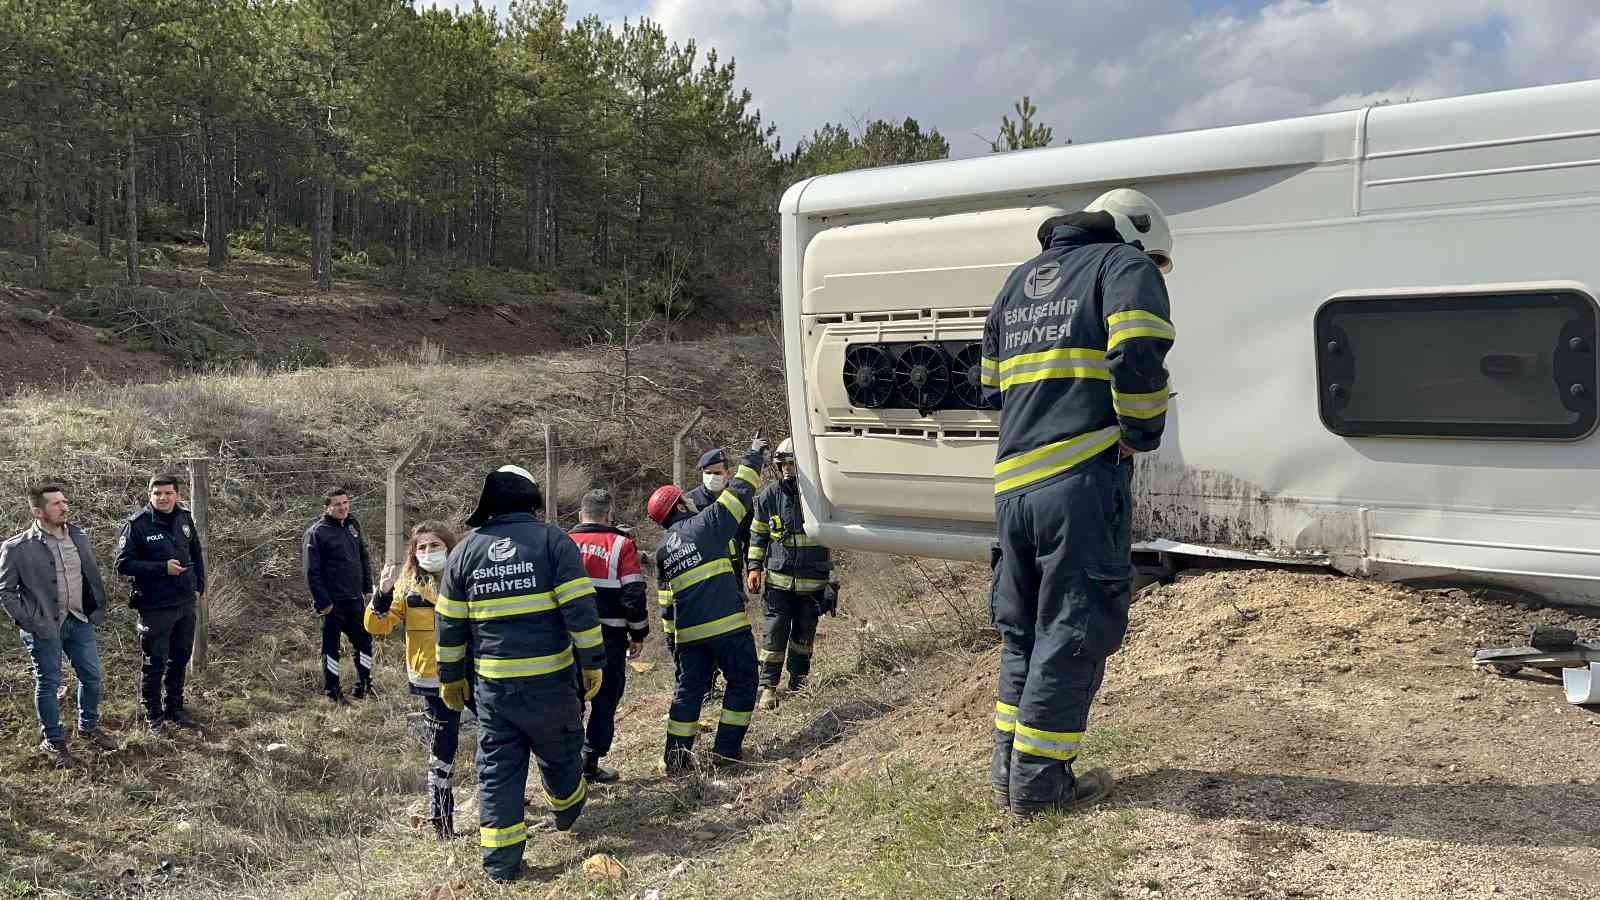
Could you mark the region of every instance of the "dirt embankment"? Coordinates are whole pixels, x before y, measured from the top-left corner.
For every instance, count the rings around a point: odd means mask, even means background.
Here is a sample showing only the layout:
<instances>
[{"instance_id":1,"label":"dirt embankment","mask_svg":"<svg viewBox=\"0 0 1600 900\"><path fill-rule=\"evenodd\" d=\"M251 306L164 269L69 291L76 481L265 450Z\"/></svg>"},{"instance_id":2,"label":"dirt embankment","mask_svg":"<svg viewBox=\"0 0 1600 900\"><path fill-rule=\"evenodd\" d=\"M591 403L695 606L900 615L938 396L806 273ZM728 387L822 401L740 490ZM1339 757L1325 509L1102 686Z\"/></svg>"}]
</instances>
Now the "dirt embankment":
<instances>
[{"instance_id":1,"label":"dirt embankment","mask_svg":"<svg viewBox=\"0 0 1600 900\"><path fill-rule=\"evenodd\" d=\"M1128 645L1112 661L1091 727L1121 732L1124 746L1103 755L1120 777L1117 807L1137 812L1136 855L1121 880L1135 895L1153 890L1178 897L1590 897L1600 886L1600 714L1565 703L1559 682L1539 675L1505 678L1473 667L1470 656L1478 647L1519 645L1536 622L1564 624L1600 636L1600 620L1575 612L1537 610L1456 591L1420 592L1347 578L1267 572L1210 573L1146 591L1136 602Z\"/></svg>"}]
</instances>

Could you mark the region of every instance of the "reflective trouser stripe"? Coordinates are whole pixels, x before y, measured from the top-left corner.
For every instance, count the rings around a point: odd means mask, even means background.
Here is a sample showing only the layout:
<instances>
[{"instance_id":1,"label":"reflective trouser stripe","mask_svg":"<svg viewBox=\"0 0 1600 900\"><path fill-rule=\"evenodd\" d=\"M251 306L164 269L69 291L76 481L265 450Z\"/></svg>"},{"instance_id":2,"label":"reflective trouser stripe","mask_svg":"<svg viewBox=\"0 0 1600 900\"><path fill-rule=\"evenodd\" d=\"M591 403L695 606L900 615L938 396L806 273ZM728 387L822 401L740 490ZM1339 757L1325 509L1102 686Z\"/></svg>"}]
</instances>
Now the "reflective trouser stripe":
<instances>
[{"instance_id":1,"label":"reflective trouser stripe","mask_svg":"<svg viewBox=\"0 0 1600 900\"><path fill-rule=\"evenodd\" d=\"M680 722L673 720L669 720L668 729L669 735L686 738L691 738L697 735L699 730L699 722Z\"/></svg>"},{"instance_id":2,"label":"reflective trouser stripe","mask_svg":"<svg viewBox=\"0 0 1600 900\"><path fill-rule=\"evenodd\" d=\"M995 707L994 727L998 731L1010 733L1015 731L1016 723L1017 707L997 701Z\"/></svg>"},{"instance_id":3,"label":"reflective trouser stripe","mask_svg":"<svg viewBox=\"0 0 1600 900\"><path fill-rule=\"evenodd\" d=\"M763 649L758 652L758 656L761 662L766 663L781 663L785 660L786 653L784 649L772 650Z\"/></svg>"},{"instance_id":4,"label":"reflective trouser stripe","mask_svg":"<svg viewBox=\"0 0 1600 900\"><path fill-rule=\"evenodd\" d=\"M483 848L501 848L515 845L526 840L527 834L525 822L519 822L513 825L501 828L480 826L480 843Z\"/></svg>"},{"instance_id":5,"label":"reflective trouser stripe","mask_svg":"<svg viewBox=\"0 0 1600 900\"><path fill-rule=\"evenodd\" d=\"M1058 760L1068 761L1074 759L1078 754L1079 745L1083 736L1083 732L1054 732L1030 727L1018 722L1015 726L1014 747L1017 752Z\"/></svg>"},{"instance_id":6,"label":"reflective trouser stripe","mask_svg":"<svg viewBox=\"0 0 1600 900\"><path fill-rule=\"evenodd\" d=\"M578 786L574 793L568 797L564 798L555 797L546 791L545 796L548 803L553 810L558 812L566 810L585 799L586 793L586 779L580 775Z\"/></svg>"},{"instance_id":7,"label":"reflective trouser stripe","mask_svg":"<svg viewBox=\"0 0 1600 900\"><path fill-rule=\"evenodd\" d=\"M788 645L789 652L802 656L810 656L812 653L812 645L808 643L804 643L791 638Z\"/></svg>"},{"instance_id":8,"label":"reflective trouser stripe","mask_svg":"<svg viewBox=\"0 0 1600 900\"><path fill-rule=\"evenodd\" d=\"M999 494L1040 481L1074 468L1117 444L1121 434L1119 426L1111 426L1046 445L1000 461L995 465L995 492Z\"/></svg>"},{"instance_id":9,"label":"reflective trouser stripe","mask_svg":"<svg viewBox=\"0 0 1600 900\"><path fill-rule=\"evenodd\" d=\"M736 711L725 708L722 708L719 720L720 724L743 727L749 727L752 717L752 711Z\"/></svg>"}]
</instances>

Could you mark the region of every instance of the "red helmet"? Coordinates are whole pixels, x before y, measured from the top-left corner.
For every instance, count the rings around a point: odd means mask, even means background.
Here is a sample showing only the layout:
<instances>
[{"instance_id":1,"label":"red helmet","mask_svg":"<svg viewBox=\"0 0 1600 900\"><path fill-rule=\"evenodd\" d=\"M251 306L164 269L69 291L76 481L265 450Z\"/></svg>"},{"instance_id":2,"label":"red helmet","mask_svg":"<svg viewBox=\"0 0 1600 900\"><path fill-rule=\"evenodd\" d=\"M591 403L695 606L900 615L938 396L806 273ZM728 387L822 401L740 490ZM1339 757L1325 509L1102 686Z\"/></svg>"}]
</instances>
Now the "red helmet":
<instances>
[{"instance_id":1,"label":"red helmet","mask_svg":"<svg viewBox=\"0 0 1600 900\"><path fill-rule=\"evenodd\" d=\"M683 496L683 491L675 485L670 484L659 487L650 497L647 504L647 515L659 525L664 525L667 518Z\"/></svg>"}]
</instances>

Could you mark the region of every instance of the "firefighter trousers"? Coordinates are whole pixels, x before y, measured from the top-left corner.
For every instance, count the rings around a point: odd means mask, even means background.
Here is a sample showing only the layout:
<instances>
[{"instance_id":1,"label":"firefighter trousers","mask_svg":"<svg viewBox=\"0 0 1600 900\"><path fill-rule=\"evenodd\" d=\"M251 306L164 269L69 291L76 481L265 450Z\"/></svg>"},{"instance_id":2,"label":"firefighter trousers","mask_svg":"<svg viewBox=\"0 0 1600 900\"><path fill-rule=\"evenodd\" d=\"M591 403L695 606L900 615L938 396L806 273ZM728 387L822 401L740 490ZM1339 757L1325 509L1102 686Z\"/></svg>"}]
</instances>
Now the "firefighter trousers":
<instances>
[{"instance_id":1,"label":"firefighter trousers","mask_svg":"<svg viewBox=\"0 0 1600 900\"><path fill-rule=\"evenodd\" d=\"M490 877L503 881L515 880L520 870L527 837L524 800L531 755L537 762L545 796L559 829L566 830L580 817L588 787L582 775L582 700L574 668L549 675L509 679L478 679L476 690L479 739L476 761L479 783L480 844L484 869Z\"/></svg>"},{"instance_id":2,"label":"firefighter trousers","mask_svg":"<svg viewBox=\"0 0 1600 900\"><path fill-rule=\"evenodd\" d=\"M763 647L760 654L761 670L760 686L777 688L787 659L790 691L797 691L803 688L811 668L813 645L818 624L818 595L814 592L804 594L768 586L763 595L764 627Z\"/></svg>"},{"instance_id":3,"label":"firefighter trousers","mask_svg":"<svg viewBox=\"0 0 1600 900\"><path fill-rule=\"evenodd\" d=\"M742 743L750 725L757 692L757 663L753 635L748 627L737 631L685 645L677 644L678 676L670 709L664 757L668 772L682 772L689 764L694 740L699 731L699 719L707 687L715 673L720 671L727 681L713 750L717 755L731 759L742 758Z\"/></svg>"},{"instance_id":4,"label":"firefighter trousers","mask_svg":"<svg viewBox=\"0 0 1600 900\"><path fill-rule=\"evenodd\" d=\"M585 758L599 759L610 752L615 733L615 715L625 689L627 672L626 655L630 645L627 629L610 626L602 626L605 655L602 685L595 697L590 701L583 750Z\"/></svg>"},{"instance_id":5,"label":"firefighter trousers","mask_svg":"<svg viewBox=\"0 0 1600 900\"><path fill-rule=\"evenodd\" d=\"M192 602L182 606L158 609L140 610L137 628L142 656L141 698L148 719L155 720L184 709L184 690L186 671L194 647L196 624L196 606ZM162 698L163 685L166 691L165 705Z\"/></svg>"},{"instance_id":6,"label":"firefighter trousers","mask_svg":"<svg viewBox=\"0 0 1600 900\"><path fill-rule=\"evenodd\" d=\"M1069 796L1075 780L1071 769L1087 724L1089 708L1101 684L1107 658L1119 649L1126 633L1131 593L1131 460L1117 460L1115 447L1063 476L1031 491L998 499L996 509L999 538L992 555L991 618L1003 641L993 730L992 787L1018 811L1047 807Z\"/></svg>"},{"instance_id":7,"label":"firefighter trousers","mask_svg":"<svg viewBox=\"0 0 1600 900\"><path fill-rule=\"evenodd\" d=\"M344 610L337 605L322 617L322 646L324 681L324 693L331 698L341 697L341 636L348 638L352 648L352 659L358 684L369 685L373 665L372 648L372 635L366 631L363 622L363 609L358 605Z\"/></svg>"}]
</instances>

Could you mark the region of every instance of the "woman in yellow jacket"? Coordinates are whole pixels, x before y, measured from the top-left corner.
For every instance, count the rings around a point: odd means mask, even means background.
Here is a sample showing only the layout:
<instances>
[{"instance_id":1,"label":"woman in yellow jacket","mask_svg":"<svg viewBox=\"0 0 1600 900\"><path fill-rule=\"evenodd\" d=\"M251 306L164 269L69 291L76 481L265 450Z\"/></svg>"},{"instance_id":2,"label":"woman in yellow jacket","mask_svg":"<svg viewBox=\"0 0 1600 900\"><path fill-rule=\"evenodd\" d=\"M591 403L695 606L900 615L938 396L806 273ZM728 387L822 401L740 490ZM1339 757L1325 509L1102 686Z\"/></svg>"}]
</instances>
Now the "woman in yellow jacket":
<instances>
[{"instance_id":1,"label":"woman in yellow jacket","mask_svg":"<svg viewBox=\"0 0 1600 900\"><path fill-rule=\"evenodd\" d=\"M424 698L426 719L432 736L429 770L430 818L440 840L454 835L452 775L459 741L461 713L450 709L440 700L435 630L435 608L439 578L457 538L444 523L429 521L414 526L404 559L397 576L392 563L385 566L364 619L366 631L376 636L384 636L403 624L410 692Z\"/></svg>"}]
</instances>

